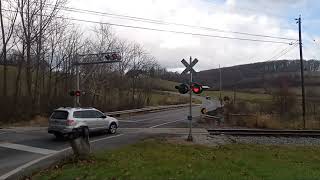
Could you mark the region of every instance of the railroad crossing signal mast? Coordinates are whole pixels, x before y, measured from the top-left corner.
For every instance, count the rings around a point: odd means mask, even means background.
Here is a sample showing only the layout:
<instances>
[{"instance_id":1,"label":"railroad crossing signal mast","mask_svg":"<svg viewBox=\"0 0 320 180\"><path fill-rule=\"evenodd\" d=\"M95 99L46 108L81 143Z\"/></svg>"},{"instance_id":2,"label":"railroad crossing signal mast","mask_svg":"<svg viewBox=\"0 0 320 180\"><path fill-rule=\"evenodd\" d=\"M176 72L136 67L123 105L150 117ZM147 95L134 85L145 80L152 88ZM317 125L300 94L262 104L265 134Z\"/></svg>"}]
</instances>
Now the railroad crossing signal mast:
<instances>
[{"instance_id":1,"label":"railroad crossing signal mast","mask_svg":"<svg viewBox=\"0 0 320 180\"><path fill-rule=\"evenodd\" d=\"M188 91L190 96L189 113L188 119L189 121L189 134L187 140L189 141L193 141L192 132L192 92L194 92L196 94L200 94L203 90L202 86L200 84L196 83L193 82L193 73L197 73L196 72L193 68L194 65L198 63L198 60L196 59L192 60L192 57L190 57L189 63L184 59L181 61L182 63L186 68L181 74L185 74L189 72L190 72L190 79L189 84L183 83L185 84L179 84L181 85L177 86L176 87L181 94L186 94Z\"/></svg>"},{"instance_id":2,"label":"railroad crossing signal mast","mask_svg":"<svg viewBox=\"0 0 320 180\"><path fill-rule=\"evenodd\" d=\"M71 91L69 95L74 96L74 107L79 107L80 105L80 97L82 93L80 89L80 73L79 66L82 65L102 64L112 63L121 62L121 56L116 52L107 52L107 53L89 54L78 55L79 57L80 58L86 56L90 56L97 57L98 59L98 61L90 62L76 62L73 64L76 68L76 89L75 91ZM104 61L100 60L104 57L107 61Z\"/></svg>"}]
</instances>

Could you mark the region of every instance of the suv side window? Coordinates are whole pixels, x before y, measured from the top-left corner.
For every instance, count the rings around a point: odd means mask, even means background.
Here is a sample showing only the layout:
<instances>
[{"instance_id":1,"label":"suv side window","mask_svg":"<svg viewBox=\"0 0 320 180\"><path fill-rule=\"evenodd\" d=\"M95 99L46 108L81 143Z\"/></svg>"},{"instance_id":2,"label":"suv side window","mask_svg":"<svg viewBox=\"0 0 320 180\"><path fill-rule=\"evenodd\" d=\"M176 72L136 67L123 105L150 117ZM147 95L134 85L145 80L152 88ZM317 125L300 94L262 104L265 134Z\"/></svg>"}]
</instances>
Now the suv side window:
<instances>
[{"instance_id":1,"label":"suv side window","mask_svg":"<svg viewBox=\"0 0 320 180\"><path fill-rule=\"evenodd\" d=\"M98 111L94 111L95 113L95 117L98 118L102 118L100 117L104 116L104 114Z\"/></svg>"},{"instance_id":2,"label":"suv side window","mask_svg":"<svg viewBox=\"0 0 320 180\"><path fill-rule=\"evenodd\" d=\"M99 118L103 115L99 112L94 110L90 110L86 111L88 112L90 117L88 118Z\"/></svg>"},{"instance_id":3,"label":"suv side window","mask_svg":"<svg viewBox=\"0 0 320 180\"><path fill-rule=\"evenodd\" d=\"M68 114L70 114L66 111L57 110L53 112L51 116L52 119L67 119L68 118Z\"/></svg>"},{"instance_id":4,"label":"suv side window","mask_svg":"<svg viewBox=\"0 0 320 180\"><path fill-rule=\"evenodd\" d=\"M73 113L73 117L76 118L84 118L83 115L83 111L76 111Z\"/></svg>"},{"instance_id":5,"label":"suv side window","mask_svg":"<svg viewBox=\"0 0 320 180\"><path fill-rule=\"evenodd\" d=\"M87 111L82 111L83 117L84 118L93 118L92 114L90 110L85 110Z\"/></svg>"},{"instance_id":6,"label":"suv side window","mask_svg":"<svg viewBox=\"0 0 320 180\"><path fill-rule=\"evenodd\" d=\"M84 110L80 111L76 111L73 113L73 117L76 118L92 118L92 113L89 113L91 112L87 110L83 111Z\"/></svg>"},{"instance_id":7,"label":"suv side window","mask_svg":"<svg viewBox=\"0 0 320 180\"><path fill-rule=\"evenodd\" d=\"M73 113L73 117L76 118L99 118L105 114L102 114L101 112L93 110L86 110L84 111L76 111Z\"/></svg>"}]
</instances>

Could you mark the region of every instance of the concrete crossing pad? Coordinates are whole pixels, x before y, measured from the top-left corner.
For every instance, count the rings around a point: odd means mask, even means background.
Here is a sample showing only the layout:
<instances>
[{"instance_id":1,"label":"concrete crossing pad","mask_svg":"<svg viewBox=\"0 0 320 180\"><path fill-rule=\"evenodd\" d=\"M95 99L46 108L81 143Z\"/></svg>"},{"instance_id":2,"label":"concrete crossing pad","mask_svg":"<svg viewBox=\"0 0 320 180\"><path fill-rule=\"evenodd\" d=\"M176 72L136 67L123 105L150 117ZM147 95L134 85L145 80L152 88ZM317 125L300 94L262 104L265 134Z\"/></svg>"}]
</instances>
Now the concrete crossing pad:
<instances>
[{"instance_id":1,"label":"concrete crossing pad","mask_svg":"<svg viewBox=\"0 0 320 180\"><path fill-rule=\"evenodd\" d=\"M165 134L178 135L182 135L190 133L188 128L121 128L120 130L124 133L138 133L155 134ZM194 133L192 134L198 134L207 135L209 134L207 130L202 128L193 128L192 132Z\"/></svg>"}]
</instances>

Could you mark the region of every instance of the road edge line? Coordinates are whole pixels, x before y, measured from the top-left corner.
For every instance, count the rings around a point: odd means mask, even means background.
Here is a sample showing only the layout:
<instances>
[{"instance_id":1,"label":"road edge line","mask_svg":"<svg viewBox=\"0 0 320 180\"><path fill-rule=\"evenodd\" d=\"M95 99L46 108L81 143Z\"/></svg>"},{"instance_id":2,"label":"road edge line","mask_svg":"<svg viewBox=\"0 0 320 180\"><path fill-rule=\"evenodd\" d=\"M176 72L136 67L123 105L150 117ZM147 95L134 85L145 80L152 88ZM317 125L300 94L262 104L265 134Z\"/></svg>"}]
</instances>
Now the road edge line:
<instances>
[{"instance_id":1,"label":"road edge line","mask_svg":"<svg viewBox=\"0 0 320 180\"><path fill-rule=\"evenodd\" d=\"M160 126L169 124L181 121L184 121L186 119L179 119L181 120L177 120L164 123L156 125L150 127L148 128L152 128L159 127Z\"/></svg>"},{"instance_id":2,"label":"road edge line","mask_svg":"<svg viewBox=\"0 0 320 180\"><path fill-rule=\"evenodd\" d=\"M37 163L41 162L39 161L47 160L47 159L64 152L65 151L72 149L70 148L66 148L62 150L61 150L56 153L47 155L31 161L16 168L0 176L0 180L4 180L12 178L13 179L21 178L24 174L23 173L19 175L17 174L26 170ZM63 159L61 158L57 159L59 160ZM50 162L50 164L49 167L51 164Z\"/></svg>"},{"instance_id":3,"label":"road edge line","mask_svg":"<svg viewBox=\"0 0 320 180\"><path fill-rule=\"evenodd\" d=\"M0 180L14 179L18 179L26 175L27 174L31 174L38 169L42 169L47 168L51 166L61 160L65 158L71 153L73 152L69 151L73 148L69 147L58 151L57 152L52 154L46 155L37 159L35 159L16 168L0 176ZM47 160L48 159L53 157L54 156L58 156L58 159L54 159L50 161L48 160L48 162L43 166L45 167L35 167L34 169L28 170L28 168L30 168L34 165L35 165L41 161ZM110 136L94 140L93 140L89 142L93 143L104 140L122 136L123 134L117 134L119 135ZM26 171L30 171L31 172L26 172ZM25 171L26 173L23 172ZM17 174L20 173L22 174Z\"/></svg>"}]
</instances>

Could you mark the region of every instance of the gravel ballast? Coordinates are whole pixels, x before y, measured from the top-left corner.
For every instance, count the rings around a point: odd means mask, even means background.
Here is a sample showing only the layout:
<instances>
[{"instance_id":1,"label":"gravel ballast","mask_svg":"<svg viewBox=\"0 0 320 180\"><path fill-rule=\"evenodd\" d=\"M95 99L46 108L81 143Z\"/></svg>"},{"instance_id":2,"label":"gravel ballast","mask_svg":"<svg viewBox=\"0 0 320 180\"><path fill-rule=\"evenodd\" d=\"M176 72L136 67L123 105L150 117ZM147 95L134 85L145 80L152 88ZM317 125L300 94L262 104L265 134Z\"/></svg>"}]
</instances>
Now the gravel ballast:
<instances>
[{"instance_id":1,"label":"gravel ballast","mask_svg":"<svg viewBox=\"0 0 320 180\"><path fill-rule=\"evenodd\" d=\"M233 142L245 144L258 144L277 145L291 145L310 146L315 146L315 145L319 146L320 144L320 138L304 137L283 137L263 136L229 136L229 137Z\"/></svg>"},{"instance_id":2,"label":"gravel ballast","mask_svg":"<svg viewBox=\"0 0 320 180\"><path fill-rule=\"evenodd\" d=\"M211 147L229 144L252 144L273 145L287 145L308 146L320 146L320 138L304 137L284 137L262 136L240 136L218 135L194 135L193 138L193 143L202 145L211 146ZM176 140L184 141L188 137L186 136L175 137Z\"/></svg>"}]
</instances>

